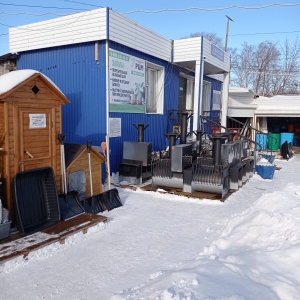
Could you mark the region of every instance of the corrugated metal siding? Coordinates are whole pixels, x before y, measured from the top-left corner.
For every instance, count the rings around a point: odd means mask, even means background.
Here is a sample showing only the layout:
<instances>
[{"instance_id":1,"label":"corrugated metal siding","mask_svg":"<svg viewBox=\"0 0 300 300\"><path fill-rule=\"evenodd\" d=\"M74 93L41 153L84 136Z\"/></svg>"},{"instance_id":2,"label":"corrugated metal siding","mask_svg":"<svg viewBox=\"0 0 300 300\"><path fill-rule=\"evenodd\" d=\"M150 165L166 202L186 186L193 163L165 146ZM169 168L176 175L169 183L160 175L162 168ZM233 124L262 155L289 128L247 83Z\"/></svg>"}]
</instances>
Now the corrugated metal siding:
<instances>
[{"instance_id":1,"label":"corrugated metal siding","mask_svg":"<svg viewBox=\"0 0 300 300\"><path fill-rule=\"evenodd\" d=\"M192 38L179 40L174 40L174 62L180 62L189 61L200 60L201 48L201 37ZM205 62L213 65L224 71L229 72L230 68L230 55L212 44L211 42L204 38L203 39L203 55L205 58ZM212 47L214 47L216 53L212 52Z\"/></svg>"},{"instance_id":2,"label":"corrugated metal siding","mask_svg":"<svg viewBox=\"0 0 300 300\"><path fill-rule=\"evenodd\" d=\"M112 10L108 10L104 8L73 14L49 20L12 28L9 29L10 45L10 52L14 53L19 52L47 48L107 39L107 17L109 22L109 39L129 47L167 61L171 61L172 55L172 40L164 37L140 25Z\"/></svg>"},{"instance_id":3,"label":"corrugated metal siding","mask_svg":"<svg viewBox=\"0 0 300 300\"><path fill-rule=\"evenodd\" d=\"M154 32L127 18L112 10L109 10L109 39L113 41L131 48L142 52L167 61L171 61L172 53L172 40L166 38L161 36Z\"/></svg>"},{"instance_id":4,"label":"corrugated metal siding","mask_svg":"<svg viewBox=\"0 0 300 300\"><path fill-rule=\"evenodd\" d=\"M115 43L111 43L110 47L114 49L140 58L165 67L164 113L164 115L150 114L117 113L110 113L110 117L115 118L121 118L122 122L122 137L111 138L110 141L112 155L117 160L111 161L111 166L112 170L118 170L119 165L121 162L123 153L123 141L138 141L138 133L133 124L143 123L150 126L145 131L144 142L152 142L152 151L159 151L165 149L166 145L166 139L164 135L167 133L168 111L171 110L177 109L178 105L179 74L179 70L167 62Z\"/></svg>"},{"instance_id":5,"label":"corrugated metal siding","mask_svg":"<svg viewBox=\"0 0 300 300\"><path fill-rule=\"evenodd\" d=\"M49 20L12 28L9 29L10 47L10 51L12 53L37 49L80 43L106 39L106 13L107 9L105 8L73 14Z\"/></svg>"},{"instance_id":6,"label":"corrugated metal siding","mask_svg":"<svg viewBox=\"0 0 300 300\"><path fill-rule=\"evenodd\" d=\"M29 68L37 70L49 77L61 90L67 96L71 103L67 105L63 106L63 127L63 133L67 135L66 142L72 143L86 144L87 140L92 140L94 145L100 145L101 141L105 141L106 129L106 121L105 114L106 110L105 61L105 45L102 41L99 46L100 56L100 63L95 62L95 47L93 43L80 44L55 48L38 50L21 53L17 63L18 69L25 69Z\"/></svg>"},{"instance_id":7,"label":"corrugated metal siding","mask_svg":"<svg viewBox=\"0 0 300 300\"><path fill-rule=\"evenodd\" d=\"M206 58L206 62L211 64L227 72L231 71L230 70L230 57L229 53L226 52L213 45L212 44L210 41L204 38L203 41L203 56L207 57ZM212 47L214 47L218 50L217 53L219 53L220 58L216 57L219 55L212 55ZM223 59L223 60L221 59L222 57Z\"/></svg>"},{"instance_id":8,"label":"corrugated metal siding","mask_svg":"<svg viewBox=\"0 0 300 300\"><path fill-rule=\"evenodd\" d=\"M222 89L222 82L215 80L215 79L208 76L204 76L204 80L210 82L211 84L212 90L221 91ZM211 100L212 102L212 98L211 96Z\"/></svg>"},{"instance_id":9,"label":"corrugated metal siding","mask_svg":"<svg viewBox=\"0 0 300 300\"><path fill-rule=\"evenodd\" d=\"M196 37L194 38L182 39L174 41L174 62L176 62L193 61L200 60L201 50L201 37Z\"/></svg>"}]
</instances>

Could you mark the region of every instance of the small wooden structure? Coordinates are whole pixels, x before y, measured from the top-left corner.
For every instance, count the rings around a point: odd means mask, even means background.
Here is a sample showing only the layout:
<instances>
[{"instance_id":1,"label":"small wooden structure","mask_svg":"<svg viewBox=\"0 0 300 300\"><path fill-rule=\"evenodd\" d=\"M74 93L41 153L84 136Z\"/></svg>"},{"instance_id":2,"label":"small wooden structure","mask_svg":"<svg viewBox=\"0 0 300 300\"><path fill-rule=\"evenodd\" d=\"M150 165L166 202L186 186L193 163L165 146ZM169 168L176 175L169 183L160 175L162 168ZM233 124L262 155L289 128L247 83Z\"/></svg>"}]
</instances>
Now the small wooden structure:
<instances>
[{"instance_id":1,"label":"small wooden structure","mask_svg":"<svg viewBox=\"0 0 300 300\"><path fill-rule=\"evenodd\" d=\"M14 214L11 184L14 177L18 172L44 167L52 167L56 178L57 189L61 190L61 177L60 144L57 137L61 130L61 106L70 102L66 97L52 81L39 72L32 70L18 70L0 76L0 125L1 159L0 174L5 186L3 190L4 205L8 208L10 214L10 218L14 220Z\"/></svg>"},{"instance_id":2,"label":"small wooden structure","mask_svg":"<svg viewBox=\"0 0 300 300\"><path fill-rule=\"evenodd\" d=\"M85 189L86 187L86 197L91 197L89 165L88 160L88 153L86 145L70 144L67 143L64 145L65 151L66 175L68 184L68 178L70 174L80 171L84 171L86 184ZM102 165L106 158L92 147L91 146L90 156L91 162L92 178L93 190L93 194L96 195L103 191L102 186Z\"/></svg>"}]
</instances>

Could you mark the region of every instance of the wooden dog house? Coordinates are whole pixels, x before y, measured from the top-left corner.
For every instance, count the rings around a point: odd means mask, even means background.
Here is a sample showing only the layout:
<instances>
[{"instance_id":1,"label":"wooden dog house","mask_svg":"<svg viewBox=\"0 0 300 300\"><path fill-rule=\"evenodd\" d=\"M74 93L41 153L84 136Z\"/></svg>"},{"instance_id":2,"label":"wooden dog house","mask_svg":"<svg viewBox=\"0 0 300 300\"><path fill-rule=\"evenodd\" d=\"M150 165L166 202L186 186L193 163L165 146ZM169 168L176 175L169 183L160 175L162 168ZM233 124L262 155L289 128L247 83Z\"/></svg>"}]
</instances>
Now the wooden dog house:
<instances>
[{"instance_id":1,"label":"wooden dog house","mask_svg":"<svg viewBox=\"0 0 300 300\"><path fill-rule=\"evenodd\" d=\"M46 167L52 167L54 171L58 191L61 190L60 144L58 140L58 134L61 133L61 106L70 102L66 97L52 81L39 72L32 70L18 70L0 76L0 120L1 164L0 169L4 187L3 191L4 204L8 209L10 213L10 218L14 219L14 214L12 196L11 183L17 172Z\"/></svg>"},{"instance_id":2,"label":"wooden dog house","mask_svg":"<svg viewBox=\"0 0 300 300\"><path fill-rule=\"evenodd\" d=\"M77 172L83 171L85 179L85 188L86 192L85 196L90 197L91 195L89 166L88 159L88 153L86 145L70 144L67 143L64 145L65 153L66 174L67 180L67 185L70 175ZM96 195L103 191L102 186L102 165L105 161L105 157L100 153L92 147L91 148L90 152L91 166L92 179L93 189L93 194Z\"/></svg>"}]
</instances>

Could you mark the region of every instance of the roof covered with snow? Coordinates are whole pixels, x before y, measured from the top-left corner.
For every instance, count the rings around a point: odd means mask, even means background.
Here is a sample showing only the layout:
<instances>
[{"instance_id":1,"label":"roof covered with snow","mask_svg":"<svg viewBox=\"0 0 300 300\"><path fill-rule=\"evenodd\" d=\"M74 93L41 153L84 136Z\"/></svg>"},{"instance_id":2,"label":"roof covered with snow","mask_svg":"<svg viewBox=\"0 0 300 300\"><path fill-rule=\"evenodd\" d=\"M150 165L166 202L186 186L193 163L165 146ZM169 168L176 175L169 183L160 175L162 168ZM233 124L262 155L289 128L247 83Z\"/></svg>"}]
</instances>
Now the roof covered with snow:
<instances>
[{"instance_id":1,"label":"roof covered with snow","mask_svg":"<svg viewBox=\"0 0 300 300\"><path fill-rule=\"evenodd\" d=\"M228 115L232 117L238 117L242 115L239 114L244 114L243 116L251 116L251 114L261 116L300 116L300 95L292 96L282 95L278 95L271 97L264 97L256 95L254 92L248 89L244 88L236 87L238 88L230 88L229 90L228 111Z\"/></svg>"},{"instance_id":2,"label":"roof covered with snow","mask_svg":"<svg viewBox=\"0 0 300 300\"><path fill-rule=\"evenodd\" d=\"M277 95L275 96L270 98L266 97L260 97L256 100L257 104L257 108L255 112L256 115L267 116L300 116L300 95L296 96Z\"/></svg>"},{"instance_id":3,"label":"roof covered with snow","mask_svg":"<svg viewBox=\"0 0 300 300\"><path fill-rule=\"evenodd\" d=\"M42 76L58 91L65 97L65 96L62 92L55 84L52 80L45 75L35 70L29 69L25 69L23 70L18 70L7 73L1 76L0 77L0 96L4 94L5 94L25 81L36 74L40 74Z\"/></svg>"},{"instance_id":4,"label":"roof covered with snow","mask_svg":"<svg viewBox=\"0 0 300 300\"><path fill-rule=\"evenodd\" d=\"M250 90L245 88L236 87L234 88L230 88L229 90L228 107L228 116L231 117L253 117L257 106L255 99L257 96L254 92Z\"/></svg>"},{"instance_id":5,"label":"roof covered with snow","mask_svg":"<svg viewBox=\"0 0 300 300\"><path fill-rule=\"evenodd\" d=\"M4 74L5 75L0 76L0 95L4 94L17 86L31 77L35 74L39 72L38 71L32 70L17 70L19 71L15 71Z\"/></svg>"}]
</instances>

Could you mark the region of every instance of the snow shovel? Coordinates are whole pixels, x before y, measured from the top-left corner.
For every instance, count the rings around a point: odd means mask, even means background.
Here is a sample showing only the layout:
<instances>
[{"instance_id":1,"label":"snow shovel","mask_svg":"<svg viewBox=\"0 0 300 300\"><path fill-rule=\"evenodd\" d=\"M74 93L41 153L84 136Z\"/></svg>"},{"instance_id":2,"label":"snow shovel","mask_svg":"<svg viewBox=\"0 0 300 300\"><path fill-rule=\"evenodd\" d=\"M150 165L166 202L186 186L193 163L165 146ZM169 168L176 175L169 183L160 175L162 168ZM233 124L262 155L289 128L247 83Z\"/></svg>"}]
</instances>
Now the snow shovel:
<instances>
[{"instance_id":1,"label":"snow shovel","mask_svg":"<svg viewBox=\"0 0 300 300\"><path fill-rule=\"evenodd\" d=\"M58 197L59 206L62 220L66 220L81 214L85 212L84 209L81 204L79 198L77 191L75 191L67 192L66 174L65 163L65 157L64 144L65 138L66 136L62 134L58 134L58 139L60 143L61 157L61 164L62 184L62 188L63 194Z\"/></svg>"},{"instance_id":2,"label":"snow shovel","mask_svg":"<svg viewBox=\"0 0 300 300\"><path fill-rule=\"evenodd\" d=\"M106 208L102 200L102 196L101 194L97 195L93 195L93 189L92 174L92 170L90 154L91 147L92 143L88 141L87 143L88 161L89 168L90 188L91 197L85 199L86 206L88 206L91 211L91 212L96 214L104 211Z\"/></svg>"},{"instance_id":3,"label":"snow shovel","mask_svg":"<svg viewBox=\"0 0 300 300\"><path fill-rule=\"evenodd\" d=\"M106 158L106 166L107 176L108 190L102 193L102 195L103 201L108 211L109 211L115 208L122 206L118 191L116 188L111 189L110 174L110 161L109 156L110 152L109 147L109 136L106 136L106 150L104 154L105 154Z\"/></svg>"}]
</instances>

